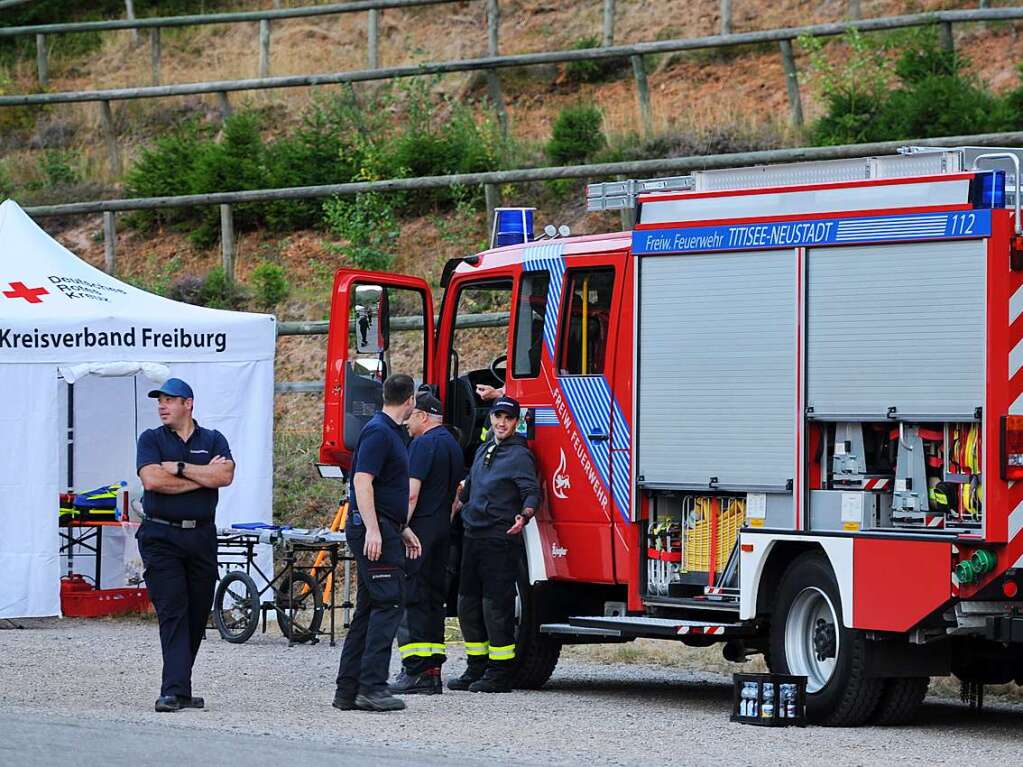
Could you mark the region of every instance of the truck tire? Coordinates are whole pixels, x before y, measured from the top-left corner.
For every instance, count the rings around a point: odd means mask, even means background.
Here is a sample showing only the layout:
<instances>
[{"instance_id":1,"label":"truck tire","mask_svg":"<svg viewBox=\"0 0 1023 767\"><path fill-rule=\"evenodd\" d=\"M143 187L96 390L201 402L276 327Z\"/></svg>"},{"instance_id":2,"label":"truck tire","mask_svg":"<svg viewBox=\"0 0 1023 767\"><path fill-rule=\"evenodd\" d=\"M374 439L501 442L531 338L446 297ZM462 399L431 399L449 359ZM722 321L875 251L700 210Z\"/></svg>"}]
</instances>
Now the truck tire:
<instances>
[{"instance_id":1,"label":"truck tire","mask_svg":"<svg viewBox=\"0 0 1023 767\"><path fill-rule=\"evenodd\" d=\"M930 680L929 676L921 678L894 678L885 680L879 703L871 719L872 723L885 726L894 726L907 724L912 721L920 705L925 698Z\"/></svg>"},{"instance_id":2,"label":"truck tire","mask_svg":"<svg viewBox=\"0 0 1023 767\"><path fill-rule=\"evenodd\" d=\"M536 590L530 586L527 573L523 567L518 580L516 609L517 617L516 658L512 679L514 687L520 689L538 689L546 683L552 674L560 657L561 642L539 633L540 620L536 608Z\"/></svg>"},{"instance_id":3,"label":"truck tire","mask_svg":"<svg viewBox=\"0 0 1023 767\"><path fill-rule=\"evenodd\" d=\"M807 717L812 722L828 726L856 726L865 723L876 710L883 688L882 680L866 678L867 641L863 632L843 627L839 587L828 560L819 553L802 554L791 564L781 580L771 621L770 638L771 663L776 673L807 676Z\"/></svg>"}]
</instances>

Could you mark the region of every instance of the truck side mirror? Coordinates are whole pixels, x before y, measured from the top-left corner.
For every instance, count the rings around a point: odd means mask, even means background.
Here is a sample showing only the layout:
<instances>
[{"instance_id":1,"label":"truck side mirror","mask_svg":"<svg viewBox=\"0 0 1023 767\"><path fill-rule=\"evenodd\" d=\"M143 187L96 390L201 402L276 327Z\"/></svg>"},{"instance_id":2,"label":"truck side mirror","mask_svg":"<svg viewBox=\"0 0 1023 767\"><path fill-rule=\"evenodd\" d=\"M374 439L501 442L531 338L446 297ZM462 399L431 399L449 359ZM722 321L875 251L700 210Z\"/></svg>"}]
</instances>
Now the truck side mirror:
<instances>
[{"instance_id":1,"label":"truck side mirror","mask_svg":"<svg viewBox=\"0 0 1023 767\"><path fill-rule=\"evenodd\" d=\"M358 354L379 354L388 350L389 338L389 310L387 289L379 285L361 284L355 286L353 299L351 303L352 309L351 326L355 335L355 347Z\"/></svg>"}]
</instances>

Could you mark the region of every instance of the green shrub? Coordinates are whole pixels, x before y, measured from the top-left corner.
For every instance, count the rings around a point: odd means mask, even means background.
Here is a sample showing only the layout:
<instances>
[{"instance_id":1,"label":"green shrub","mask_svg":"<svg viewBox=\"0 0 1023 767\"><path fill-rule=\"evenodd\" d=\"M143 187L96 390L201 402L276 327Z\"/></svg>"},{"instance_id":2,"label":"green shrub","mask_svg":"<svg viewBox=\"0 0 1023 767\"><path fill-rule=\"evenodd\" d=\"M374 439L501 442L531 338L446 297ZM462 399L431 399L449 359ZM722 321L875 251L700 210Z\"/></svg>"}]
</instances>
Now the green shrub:
<instances>
[{"instance_id":1,"label":"green shrub","mask_svg":"<svg viewBox=\"0 0 1023 767\"><path fill-rule=\"evenodd\" d=\"M875 121L880 113L888 92L892 76L890 66L881 47L854 29L843 37L843 41L848 50L839 64L832 64L825 55L824 42L819 38L802 38L799 43L810 52L810 80L817 88L826 106L826 113L810 128L814 143L828 145L877 141Z\"/></svg>"},{"instance_id":2,"label":"green shrub","mask_svg":"<svg viewBox=\"0 0 1023 767\"><path fill-rule=\"evenodd\" d=\"M960 135L1008 130L1020 124L1023 93L1015 91L1004 98L997 97L976 79L967 74L968 60L942 47L935 28L927 28L891 37L886 44L869 43L857 33L846 36L851 54L838 66L824 60L822 43L806 42L811 49L811 66L827 107L826 114L814 124L811 133L818 144L836 144ZM883 45L898 47L901 51L893 67L886 62Z\"/></svg>"},{"instance_id":3,"label":"green shrub","mask_svg":"<svg viewBox=\"0 0 1023 767\"><path fill-rule=\"evenodd\" d=\"M591 60L573 61L565 63L565 75L567 80L577 83L596 83L605 81L617 73L623 67L624 59L602 59L600 60ZM578 39L570 46L572 50L582 50L598 48L602 47L602 41L596 36L588 36Z\"/></svg>"},{"instance_id":4,"label":"green shrub","mask_svg":"<svg viewBox=\"0 0 1023 767\"><path fill-rule=\"evenodd\" d=\"M393 248L397 241L400 231L392 206L385 196L370 192L356 195L353 201L337 197L327 201L324 205L325 218L331 233L347 242L341 245L327 243L329 250L347 257L353 266L361 269L387 270L393 261Z\"/></svg>"},{"instance_id":5,"label":"green shrub","mask_svg":"<svg viewBox=\"0 0 1023 767\"><path fill-rule=\"evenodd\" d=\"M236 309L240 307L245 297L243 292L236 282L229 279L223 267L219 266L210 270L204 279L201 294L201 303L209 308L230 309Z\"/></svg>"},{"instance_id":6,"label":"green shrub","mask_svg":"<svg viewBox=\"0 0 1023 767\"><path fill-rule=\"evenodd\" d=\"M53 187L74 185L81 181L81 176L75 165L77 158L74 152L52 149L44 152L38 163L42 181L46 186Z\"/></svg>"},{"instance_id":7,"label":"green shrub","mask_svg":"<svg viewBox=\"0 0 1023 767\"><path fill-rule=\"evenodd\" d=\"M263 261L253 270L252 279L255 285L255 297L261 306L268 309L277 305L288 297L290 290L290 286L286 278L286 270L281 266L269 261Z\"/></svg>"},{"instance_id":8,"label":"green shrub","mask_svg":"<svg viewBox=\"0 0 1023 767\"><path fill-rule=\"evenodd\" d=\"M601 129L603 115L596 105L588 103L580 103L562 109L553 125L551 138L546 147L546 152L549 160L557 166L585 161L606 146L606 139Z\"/></svg>"},{"instance_id":9,"label":"green shrub","mask_svg":"<svg viewBox=\"0 0 1023 767\"><path fill-rule=\"evenodd\" d=\"M197 152L210 141L208 128L202 127L195 119L181 125L177 130L158 138L152 146L144 148L126 174L125 190L128 197L178 196L194 193L193 170ZM183 223L196 217L196 208L168 208L163 210L139 211L132 214L126 219L129 225L145 230L161 223L168 224Z\"/></svg>"}]
</instances>

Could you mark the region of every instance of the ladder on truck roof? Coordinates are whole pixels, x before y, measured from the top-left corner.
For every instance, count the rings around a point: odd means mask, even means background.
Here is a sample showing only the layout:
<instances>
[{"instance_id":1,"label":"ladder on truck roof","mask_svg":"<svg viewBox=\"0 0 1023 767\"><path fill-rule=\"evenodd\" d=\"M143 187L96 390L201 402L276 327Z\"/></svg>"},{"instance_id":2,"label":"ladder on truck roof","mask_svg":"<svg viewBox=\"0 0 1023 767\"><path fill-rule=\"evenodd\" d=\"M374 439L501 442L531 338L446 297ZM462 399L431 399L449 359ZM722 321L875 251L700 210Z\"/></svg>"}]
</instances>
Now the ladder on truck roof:
<instances>
[{"instance_id":1,"label":"ladder on truck roof","mask_svg":"<svg viewBox=\"0 0 1023 767\"><path fill-rule=\"evenodd\" d=\"M951 174L978 169L977 162L983 163L983 169L1006 170L1006 204L1011 204L1016 196L1018 163L1023 162L1023 149L986 147L959 147L953 148L908 146L899 149L898 154L872 157L754 166L732 169L694 171L691 175L651 179L595 183L587 186L587 210L591 212L635 208L639 195L652 193L688 191L697 192L720 191L891 178Z\"/></svg>"}]
</instances>

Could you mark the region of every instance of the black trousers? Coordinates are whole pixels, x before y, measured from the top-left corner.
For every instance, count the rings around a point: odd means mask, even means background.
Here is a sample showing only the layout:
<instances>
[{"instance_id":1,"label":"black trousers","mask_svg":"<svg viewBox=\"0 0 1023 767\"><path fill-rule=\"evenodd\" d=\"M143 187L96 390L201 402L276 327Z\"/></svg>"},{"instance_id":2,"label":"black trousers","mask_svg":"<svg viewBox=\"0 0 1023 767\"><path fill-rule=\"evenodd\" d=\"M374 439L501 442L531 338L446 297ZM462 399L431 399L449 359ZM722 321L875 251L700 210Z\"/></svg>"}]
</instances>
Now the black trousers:
<instances>
[{"instance_id":1,"label":"black trousers","mask_svg":"<svg viewBox=\"0 0 1023 767\"><path fill-rule=\"evenodd\" d=\"M379 519L382 542L382 554L376 562L369 561L364 554L366 527L360 522L355 524L355 514L351 514L346 527L347 542L356 562L358 580L356 606L341 654L337 679L337 692L344 697L354 698L356 694L386 690L392 646L401 619L403 604L405 555L397 525L385 518Z\"/></svg>"},{"instance_id":2,"label":"black trousers","mask_svg":"<svg viewBox=\"0 0 1023 767\"><path fill-rule=\"evenodd\" d=\"M467 654L469 674L505 680L510 675L515 655L515 613L516 583L523 551L521 536L506 536L502 538L474 538L464 536L459 586L458 615Z\"/></svg>"},{"instance_id":3,"label":"black trousers","mask_svg":"<svg viewBox=\"0 0 1023 767\"><path fill-rule=\"evenodd\" d=\"M419 558L406 561L406 613L398 632L398 644L406 674L415 675L432 668L440 668L446 659L445 632L445 602L447 593L450 521L446 514L441 513L422 518L414 517L410 525L422 544L422 553Z\"/></svg>"},{"instance_id":4,"label":"black trousers","mask_svg":"<svg viewBox=\"0 0 1023 767\"><path fill-rule=\"evenodd\" d=\"M163 660L161 696L192 696L191 674L197 653L203 639L213 601L215 583L218 577L216 528L214 524L192 529L183 529L148 521L142 523L136 535L144 567L144 578L158 618Z\"/></svg>"}]
</instances>

